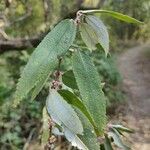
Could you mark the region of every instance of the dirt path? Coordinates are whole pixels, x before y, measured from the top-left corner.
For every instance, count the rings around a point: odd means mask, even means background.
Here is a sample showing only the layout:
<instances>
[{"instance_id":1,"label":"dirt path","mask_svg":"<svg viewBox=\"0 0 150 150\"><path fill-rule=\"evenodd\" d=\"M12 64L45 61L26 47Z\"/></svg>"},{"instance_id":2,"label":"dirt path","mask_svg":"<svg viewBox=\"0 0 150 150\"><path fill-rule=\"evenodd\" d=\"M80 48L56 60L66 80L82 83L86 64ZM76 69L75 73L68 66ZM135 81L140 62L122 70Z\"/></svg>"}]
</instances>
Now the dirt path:
<instances>
[{"instance_id":1,"label":"dirt path","mask_svg":"<svg viewBox=\"0 0 150 150\"><path fill-rule=\"evenodd\" d=\"M124 111L119 116L118 114L119 120L120 120L129 127L135 129L135 134L132 135L130 141L132 141L132 149L135 150L150 150L150 53L149 51L149 56L146 55L146 50L150 49L150 44L145 44L145 45L132 48L122 53L118 58L118 64L119 70L123 77L123 89L127 96L127 105L125 106L121 106Z\"/></svg>"}]
</instances>

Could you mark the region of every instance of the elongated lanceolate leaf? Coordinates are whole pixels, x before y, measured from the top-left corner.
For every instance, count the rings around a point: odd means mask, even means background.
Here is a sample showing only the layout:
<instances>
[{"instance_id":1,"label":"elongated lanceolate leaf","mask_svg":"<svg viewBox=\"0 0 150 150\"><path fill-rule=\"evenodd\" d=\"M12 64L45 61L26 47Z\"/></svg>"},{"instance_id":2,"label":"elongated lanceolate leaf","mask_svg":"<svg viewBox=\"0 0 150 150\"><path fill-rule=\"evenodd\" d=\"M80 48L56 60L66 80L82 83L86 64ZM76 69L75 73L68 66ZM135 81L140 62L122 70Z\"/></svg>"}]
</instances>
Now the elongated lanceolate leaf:
<instances>
[{"instance_id":1,"label":"elongated lanceolate leaf","mask_svg":"<svg viewBox=\"0 0 150 150\"><path fill-rule=\"evenodd\" d=\"M92 27L96 34L98 39L97 39L100 44L104 50L107 56L109 49L109 37L106 26L104 25L102 21L98 18L94 16L90 15L89 15L85 17L87 24L88 24ZM91 36L93 36L92 34Z\"/></svg>"},{"instance_id":2,"label":"elongated lanceolate leaf","mask_svg":"<svg viewBox=\"0 0 150 150\"><path fill-rule=\"evenodd\" d=\"M56 122L56 123L64 128L66 128L73 132L73 133L78 134L82 134L83 130L83 128L80 120L73 108L69 105L57 91L53 90L51 90L49 95L46 101L46 106L49 114L54 122Z\"/></svg>"},{"instance_id":3,"label":"elongated lanceolate leaf","mask_svg":"<svg viewBox=\"0 0 150 150\"><path fill-rule=\"evenodd\" d=\"M98 132L95 124L90 114L85 106L79 98L71 92L67 90L63 90L65 89L61 90L58 91L61 96L70 104L76 107L88 118L89 122L93 125L95 132Z\"/></svg>"},{"instance_id":4,"label":"elongated lanceolate leaf","mask_svg":"<svg viewBox=\"0 0 150 150\"><path fill-rule=\"evenodd\" d=\"M98 72L97 71L92 61L89 56L83 53L83 52L78 51L74 53L72 60L73 66L73 70L77 83L82 99L83 103L84 104L91 115L94 121L99 132L98 134L103 134L104 129L106 125L106 103L103 91L102 90L101 83Z\"/></svg>"},{"instance_id":5,"label":"elongated lanceolate leaf","mask_svg":"<svg viewBox=\"0 0 150 150\"><path fill-rule=\"evenodd\" d=\"M93 127L89 121L90 119L89 120L86 114L89 112L87 112L85 107L79 99L71 92L67 90L58 90L59 94L70 104L75 107L74 108L74 109L78 116L83 126L83 131L82 135L80 135L76 133L70 129L64 126L61 127L63 127L63 131L66 138L71 144L79 149L84 150L99 150L99 146L95 132ZM67 115L66 117L68 117ZM59 120L58 118L57 120ZM56 116L55 117L56 119Z\"/></svg>"},{"instance_id":6,"label":"elongated lanceolate leaf","mask_svg":"<svg viewBox=\"0 0 150 150\"><path fill-rule=\"evenodd\" d=\"M72 146L77 147L79 149L84 150L88 150L87 146L85 145L77 135L78 134L75 134L69 130L67 129L64 130L64 134L66 138L66 140L67 138L70 143L71 141Z\"/></svg>"},{"instance_id":7,"label":"elongated lanceolate leaf","mask_svg":"<svg viewBox=\"0 0 150 150\"><path fill-rule=\"evenodd\" d=\"M43 122L42 128L42 130L41 141L43 147L47 142L49 137L49 124L48 126L49 117L47 113L47 111L45 107L43 109L43 115L42 124Z\"/></svg>"},{"instance_id":8,"label":"elongated lanceolate leaf","mask_svg":"<svg viewBox=\"0 0 150 150\"><path fill-rule=\"evenodd\" d=\"M91 50L95 50L96 49L96 45L98 42L98 37L95 31L91 26L86 23L81 23L79 26L80 33L83 40L87 47Z\"/></svg>"},{"instance_id":9,"label":"elongated lanceolate leaf","mask_svg":"<svg viewBox=\"0 0 150 150\"><path fill-rule=\"evenodd\" d=\"M90 122L89 121L85 116L80 110L76 108L75 110L79 117L82 123L83 127L83 135L79 135L75 134L69 130L67 129L64 130L65 137L71 142L74 147L75 145L78 149L85 150L99 150L100 148L97 138L96 133L95 135L94 129Z\"/></svg>"},{"instance_id":10,"label":"elongated lanceolate leaf","mask_svg":"<svg viewBox=\"0 0 150 150\"><path fill-rule=\"evenodd\" d=\"M133 133L134 131L132 129L125 127L121 125L110 125L118 131L123 132Z\"/></svg>"},{"instance_id":11,"label":"elongated lanceolate leaf","mask_svg":"<svg viewBox=\"0 0 150 150\"><path fill-rule=\"evenodd\" d=\"M121 13L113 11L105 10L86 10L84 11L85 10L79 12L86 14L97 13L103 13L110 16L122 21L124 21L130 23L142 24L144 23L140 21L127 15L125 15Z\"/></svg>"},{"instance_id":12,"label":"elongated lanceolate leaf","mask_svg":"<svg viewBox=\"0 0 150 150\"><path fill-rule=\"evenodd\" d=\"M83 135L78 135L78 136L83 143L85 144L88 149L89 150L99 150L100 148L100 146L97 139L97 135L95 134L94 129L90 122L89 121L81 111L78 110L80 109L76 109L76 111L82 123L83 127Z\"/></svg>"},{"instance_id":13,"label":"elongated lanceolate leaf","mask_svg":"<svg viewBox=\"0 0 150 150\"><path fill-rule=\"evenodd\" d=\"M97 138L95 132L97 132L96 130L94 133L95 128L95 124L86 108L79 98L75 96L72 92L63 89L58 91L61 96L70 104L75 107L75 111L76 111L82 123L83 127L83 135L79 135L75 134L69 130L67 129L65 129L64 133L66 138L71 142L73 146L77 147L78 149L87 150L91 150L91 149L95 150L99 150L99 145L97 141Z\"/></svg>"},{"instance_id":14,"label":"elongated lanceolate leaf","mask_svg":"<svg viewBox=\"0 0 150 150\"><path fill-rule=\"evenodd\" d=\"M105 135L105 139L104 144L105 150L113 150L110 139L109 139L107 135Z\"/></svg>"},{"instance_id":15,"label":"elongated lanceolate leaf","mask_svg":"<svg viewBox=\"0 0 150 150\"><path fill-rule=\"evenodd\" d=\"M29 60L22 73L18 83L16 92L15 96L15 100L14 104L16 104L26 96L31 90L32 89L38 85L34 94L33 97L38 93L43 85L42 82L44 83L50 73L56 66L58 62L57 58L65 53L69 48L72 44L75 38L76 32L76 25L75 25L73 20L65 19L67 20L62 21L46 36L35 50L31 56Z\"/></svg>"},{"instance_id":16,"label":"elongated lanceolate leaf","mask_svg":"<svg viewBox=\"0 0 150 150\"><path fill-rule=\"evenodd\" d=\"M113 138L114 142L115 145L125 150L129 150L130 148L123 143L123 141L122 141L120 136L121 136L117 130L116 129L112 129L109 133L108 131L108 136Z\"/></svg>"}]
</instances>

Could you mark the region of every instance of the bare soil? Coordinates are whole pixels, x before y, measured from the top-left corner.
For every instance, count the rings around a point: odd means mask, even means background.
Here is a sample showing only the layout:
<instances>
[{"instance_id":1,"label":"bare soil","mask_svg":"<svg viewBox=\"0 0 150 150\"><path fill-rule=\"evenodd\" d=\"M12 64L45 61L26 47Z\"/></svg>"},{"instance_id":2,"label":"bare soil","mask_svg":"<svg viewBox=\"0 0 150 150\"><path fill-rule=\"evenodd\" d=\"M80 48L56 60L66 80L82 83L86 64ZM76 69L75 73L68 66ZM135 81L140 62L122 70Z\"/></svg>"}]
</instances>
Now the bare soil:
<instances>
[{"instance_id":1,"label":"bare soil","mask_svg":"<svg viewBox=\"0 0 150 150\"><path fill-rule=\"evenodd\" d=\"M119 70L123 78L123 89L125 93L126 97L126 104L124 104L117 109L115 119L118 120L125 125L135 130L135 133L129 136L128 139L131 143L131 146L133 150L150 150L150 43L144 45L131 48L125 51L118 56L118 58L117 62Z\"/></svg>"}]
</instances>

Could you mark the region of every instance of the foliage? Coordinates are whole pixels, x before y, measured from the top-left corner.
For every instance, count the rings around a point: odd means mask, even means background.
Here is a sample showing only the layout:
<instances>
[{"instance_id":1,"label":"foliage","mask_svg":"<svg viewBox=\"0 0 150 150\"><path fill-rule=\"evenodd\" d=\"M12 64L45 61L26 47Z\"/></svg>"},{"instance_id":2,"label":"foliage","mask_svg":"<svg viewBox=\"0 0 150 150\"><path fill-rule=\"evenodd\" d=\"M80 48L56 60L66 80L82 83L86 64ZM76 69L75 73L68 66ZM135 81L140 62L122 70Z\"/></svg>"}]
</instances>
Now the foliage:
<instances>
[{"instance_id":1,"label":"foliage","mask_svg":"<svg viewBox=\"0 0 150 150\"><path fill-rule=\"evenodd\" d=\"M123 39L140 39L148 40L148 36L150 36L150 34L146 32L143 33L143 30L149 31L149 28L147 24L149 24L150 19L150 4L149 0L134 0L130 1L122 0L110 0L105 4L104 8L107 9L122 12L120 13L124 13L138 19L139 20L143 21L146 24L143 26L136 26L133 24L122 24L121 22L113 20L109 20L111 19L105 17L104 19L111 25L111 30L118 38L118 40ZM142 33L144 34L139 34Z\"/></svg>"},{"instance_id":2,"label":"foliage","mask_svg":"<svg viewBox=\"0 0 150 150\"><path fill-rule=\"evenodd\" d=\"M19 108L14 110L10 109L11 102L13 93L15 89L15 85L20 75L20 71L26 63L32 50L28 49L28 50L20 52L9 52L1 55L0 60L0 70L1 68L0 77L1 75L0 82L1 87L0 91L1 115L0 122L3 124L0 128L1 135L1 139L5 138L7 140L0 142L3 149L10 149L14 147L22 149L23 146L26 142L26 140L33 129L35 129L34 135L31 140L37 140L38 136L35 132L39 133L39 128L41 128L41 115L43 103L43 99L46 99L47 92L44 88L36 98L36 101L33 102L29 99L24 100ZM92 57L101 76L102 82L105 82L105 85L103 89L107 99L107 101L111 101L112 105L114 102L122 99L122 97L116 97L117 89L120 82L120 76L116 69L114 64L113 57L106 58L104 54L99 51L94 51L91 57ZM65 80L66 82L63 81L66 85L74 89L77 89L76 83L73 82L70 86L71 81L73 81L72 76L73 78L73 73L69 73L65 72L67 73ZM62 65L62 71L69 70L71 65L70 60L70 54L67 54L64 58ZM13 130L14 126L11 126L13 131L12 130L11 136L15 138L8 141L8 137L4 136L10 133L10 126L4 126L4 124L15 124L19 128L22 130ZM20 119L18 121L14 122L14 119L11 119L10 116L11 113L15 113ZM8 105L7 108L4 103L6 100ZM35 118L33 114L37 114L39 117ZM83 105L79 103L81 107L83 109ZM49 135L46 129L45 133ZM45 138L44 146L47 139ZM98 63L101 61L106 63ZM32 105L32 109L28 108ZM93 137L93 133L90 133L92 137ZM28 128L23 127L28 125ZM108 65L110 67L104 67ZM64 93L66 95L68 91ZM69 101L68 101L68 103L73 103ZM48 122L46 121L46 127ZM86 109L85 107L85 112L87 112ZM66 75L64 74L62 78ZM118 94L120 91L118 89ZM73 102L76 102L75 99ZM19 142L17 142L19 138ZM26 106L26 108L23 107ZM36 107L36 109L33 108Z\"/></svg>"},{"instance_id":3,"label":"foliage","mask_svg":"<svg viewBox=\"0 0 150 150\"><path fill-rule=\"evenodd\" d=\"M32 103L30 99L27 98L19 107L19 109L13 109L11 108L12 104L12 97L13 93L15 90L15 85L20 74L20 72L19 68L26 63L27 60L29 55L24 51L22 52L11 52L4 54L0 56L0 67L1 71L0 88L1 86L0 93L0 108L1 112L0 117L0 144L1 149L5 150L8 149L22 149L23 146L26 141L26 140L32 132L33 130L33 137L36 136L37 138L41 124L41 116L42 102L36 101L34 102L36 103Z\"/></svg>"},{"instance_id":4,"label":"foliage","mask_svg":"<svg viewBox=\"0 0 150 150\"><path fill-rule=\"evenodd\" d=\"M55 68L57 63L57 59L66 52L72 43L75 37L76 32L76 28L72 20L66 20L64 21L63 21L54 28L52 32L51 32L45 37L43 41L37 48L33 55L28 64L25 68L19 81L17 88L15 100L16 100L15 105L22 99L33 89L33 95L37 95L48 77L51 71ZM48 62L45 60L49 60ZM65 31L68 30L68 32ZM34 68L35 70L32 69Z\"/></svg>"},{"instance_id":5,"label":"foliage","mask_svg":"<svg viewBox=\"0 0 150 150\"><path fill-rule=\"evenodd\" d=\"M105 3L105 9L114 10L127 14L145 22L145 25L139 27L134 25L126 24L108 19L105 16L121 15L120 19L124 19L124 15L111 11L101 10L101 14L96 14L96 16L101 16L101 20L90 13L88 14L84 11L86 18L83 17L82 23L87 25L89 29L87 30L91 32L90 36L80 37L79 32L77 34L77 38L63 57L60 67L56 58L52 63L56 62L54 69L58 69L61 73L63 72L62 80L60 87L62 86L63 90L58 90L59 93L75 111L81 122L84 130L82 135L77 135L67 130L60 135L65 134L68 140L75 146L86 149L86 145L91 149L99 149L99 143L97 141L97 128L94 120L89 111L92 108L88 108L82 103L83 96L85 100L85 96L80 94L78 86L72 70L72 65L70 59L77 49L81 49L82 53L90 57L94 63L99 74L101 84L99 84L100 88L105 94L105 98L108 107L122 99L122 95L119 86L121 79L119 73L118 73L113 60L114 58L110 57L108 50L109 45L109 41L107 33L108 28L113 34L109 35L113 45L117 37L122 38L130 37L133 35L137 38L142 35L146 40L149 36L149 29L148 25L149 23L148 10L149 6L147 0L141 1L143 0L126 1L110 0ZM1 56L0 61L0 70L1 68L0 77L0 109L2 110L0 120L1 124L0 131L2 133L0 143L2 149L21 149L26 142L28 137L33 134L32 139L37 138L39 134L41 126L41 114L48 91L49 81L54 85L52 81L56 79L55 72L57 75L57 71L50 70L50 78L48 78L48 83L43 76L43 80L38 81L36 88L31 88L29 94L20 104L18 109L10 109L16 82L20 75L20 71L22 72L23 67L26 63L30 55L25 51L21 52L11 52ZM6 33L14 37L19 36L31 36L38 33L53 27L58 21L67 16L72 17L71 13L77 10L78 1L62 0L46 0L49 4L44 7L44 1L27 0L29 1L21 0L15 0L11 1L11 5L8 7L5 6L5 1L1 0L0 9L6 16L6 25L5 29ZM101 138L105 138L104 143L101 143L101 149L111 149L112 136L111 138L106 130L106 134ZM99 2L98 0L84 0L81 7L90 7L95 6L96 8ZM45 145L49 136L49 126L46 124L47 129L45 129L46 137L43 144ZM88 21L88 17L96 18L98 26ZM122 133L118 130L119 136L114 135L117 132L112 132L115 138L121 138ZM106 28L102 20L104 19L111 27ZM57 133L63 131L60 126L56 125L58 128ZM3 21L0 20L0 28L3 27ZM89 43L92 38L92 48L89 47ZM108 55L108 57L101 51L103 49ZM37 100L35 102L31 102L32 98ZM42 89L44 84L46 84L46 88ZM106 31L103 37L103 30ZM87 38L91 39L87 42L86 43ZM83 29L80 34L83 35ZM29 53L33 51L28 49ZM91 52L87 51L91 48ZM94 46L95 51L92 50ZM48 119L44 122L47 123ZM29 11L29 16L25 17L27 16ZM94 32L95 36L92 36ZM38 73L36 75L41 76ZM23 92L21 94L27 94ZM36 95L40 92L40 95ZM35 81L34 79L31 83Z\"/></svg>"},{"instance_id":6,"label":"foliage","mask_svg":"<svg viewBox=\"0 0 150 150\"><path fill-rule=\"evenodd\" d=\"M100 78L99 79L98 73L92 61L89 56L81 52L75 52L72 59L73 69L73 70L76 80L79 90L83 103L91 115L91 116L93 119L97 128L98 135L102 134L104 129L106 125L106 107L105 98L102 90Z\"/></svg>"},{"instance_id":7,"label":"foliage","mask_svg":"<svg viewBox=\"0 0 150 150\"><path fill-rule=\"evenodd\" d=\"M89 13L105 13L118 19L132 23L136 23L140 24L141 22L135 19L125 15L116 12L103 10L89 10L87 11L78 11L75 20L69 19L62 21L57 25L54 28L43 40L35 50L31 56L29 60L22 73L18 83L15 95L14 105L15 107L29 94L34 93L34 97L39 93L48 77L51 72L56 68L58 62L58 67L53 76L54 77L49 87L49 95L46 101L46 108L48 113L56 125L50 125L49 129L57 128L61 128L61 131L64 135L72 144L72 145L84 150L88 149L92 149L91 146L96 150L100 148L97 144L96 137L103 136L106 128L106 99L104 94L102 90L102 85L98 73L92 60L88 53L83 52L90 49L93 50L99 42L107 57L108 50L108 46L109 40L107 30L104 24L97 18L93 16L88 16ZM60 71L61 66L61 62L64 56L72 46L76 36L76 28L80 27L81 25L82 27L80 31L81 36L87 46L87 49L80 47L80 45L72 48L72 68L78 89L78 95L74 92L75 95L73 97L80 96L84 108L82 109L79 103L76 107L73 107L65 101L68 97L63 98L63 95L59 94L58 90L65 89L65 88L69 91L75 90L64 87L61 79L62 75ZM108 131L108 135L113 138L115 144L120 147L124 149L128 149L128 147L121 142L120 136L121 130L116 126L111 128L111 132ZM48 142L45 146L48 150L53 144L49 140L54 132L50 130ZM89 123L85 123L86 118L91 123L91 127L86 125ZM87 39L89 35L91 38L91 45L88 45L89 41ZM91 142L91 134L94 133L93 136L95 142ZM109 141L109 137L105 136L106 140ZM108 146L110 147L111 143L107 142ZM105 150L107 148L104 143ZM93 31L95 34L91 34ZM69 97L68 101L72 97ZM117 129L120 131L118 133ZM90 132L86 130L90 130Z\"/></svg>"},{"instance_id":8,"label":"foliage","mask_svg":"<svg viewBox=\"0 0 150 150\"><path fill-rule=\"evenodd\" d=\"M106 96L107 102L107 106L110 106L115 104L116 103L121 102L124 98L122 93L120 89L120 85L122 81L122 79L116 67L115 61L116 57L115 55L111 56L109 56L106 58L104 53L102 52L100 52L94 51L92 55L95 66L96 66L100 76L102 83L104 83L104 85L103 90Z\"/></svg>"},{"instance_id":9,"label":"foliage","mask_svg":"<svg viewBox=\"0 0 150 150\"><path fill-rule=\"evenodd\" d=\"M38 136L40 127L39 121L41 118L41 114L42 112L38 110L41 110L41 106L40 102L37 102L33 103L28 99L27 99L20 105L19 109L14 109L16 110L10 109L10 103L11 102L7 101L2 105L0 107L1 111L0 120L0 133L1 131L0 137L0 141L1 149L5 150L6 149L14 149L18 148L22 149L22 147L24 144L26 140L32 132L30 131L34 131L33 135L31 136Z\"/></svg>"},{"instance_id":10,"label":"foliage","mask_svg":"<svg viewBox=\"0 0 150 150\"><path fill-rule=\"evenodd\" d=\"M2 24L2 26L7 34L12 36L14 37L19 36L31 36L47 30L55 25L58 21L67 16L72 17L72 13L76 12L77 11L79 6L85 8L89 8L93 7L96 8L99 4L103 4L102 6L100 5L103 9L112 10L114 10L129 15L142 21L146 24L149 22L150 6L149 0L134 0L130 1L120 0L106 0L108 1L102 0L78 0L74 1L66 0L38 0L40 1L33 0L1 0L0 7L0 11L2 12L2 16L4 15L6 16L4 20L0 20L0 28ZM117 22L108 18L107 18L103 15L104 20L111 25L111 29L114 35L115 34L120 38L118 39L133 38L139 38L145 37L146 40L148 37L146 32L143 33L143 27L138 27L132 24L122 24L122 23L117 21ZM144 32L146 29L147 32L149 26L145 26ZM10 1L10 3L8 7L6 3L9 2Z\"/></svg>"},{"instance_id":11,"label":"foliage","mask_svg":"<svg viewBox=\"0 0 150 150\"><path fill-rule=\"evenodd\" d=\"M66 18L67 15L77 11L78 7L79 4L80 6L80 2L76 1L64 0L17 0L10 0L4 1L6 0L1 0L0 7L0 11L4 13L1 13L6 16L4 20L2 20L3 25L5 28L5 32L13 37L18 37L31 36L36 35L42 32L49 30L49 26L51 28L59 21L63 18ZM83 2L85 1L81 2L84 6L86 2ZM7 2L9 2L9 6L6 5ZM0 28L1 26L1 19L0 21Z\"/></svg>"}]
</instances>

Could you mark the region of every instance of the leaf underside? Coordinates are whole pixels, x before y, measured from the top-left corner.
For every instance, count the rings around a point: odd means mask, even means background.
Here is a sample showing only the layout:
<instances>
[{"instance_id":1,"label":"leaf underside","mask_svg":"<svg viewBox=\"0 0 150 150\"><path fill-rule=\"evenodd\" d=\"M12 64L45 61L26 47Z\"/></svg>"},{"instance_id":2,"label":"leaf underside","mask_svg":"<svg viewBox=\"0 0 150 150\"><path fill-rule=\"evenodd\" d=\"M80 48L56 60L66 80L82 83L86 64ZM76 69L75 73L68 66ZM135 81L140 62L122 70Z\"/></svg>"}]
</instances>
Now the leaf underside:
<instances>
[{"instance_id":1,"label":"leaf underside","mask_svg":"<svg viewBox=\"0 0 150 150\"><path fill-rule=\"evenodd\" d=\"M67 129L64 129L64 134L67 139L71 142L73 146L77 147L78 149L85 150L99 150L100 148L99 143L98 143L96 134L95 134L93 126L91 125L89 121L85 116L79 109L75 108L75 110L79 117L82 123L83 127L83 134L81 135L76 134Z\"/></svg>"},{"instance_id":2,"label":"leaf underside","mask_svg":"<svg viewBox=\"0 0 150 150\"><path fill-rule=\"evenodd\" d=\"M119 147L123 149L124 150L130 150L130 148L124 144L121 138L119 133L116 129L112 129L112 131L108 132L109 137L112 137L114 141L114 144Z\"/></svg>"},{"instance_id":3,"label":"leaf underside","mask_svg":"<svg viewBox=\"0 0 150 150\"><path fill-rule=\"evenodd\" d=\"M51 116L51 118L63 128L63 131L66 138L71 144L79 149L86 150L99 150L99 145L97 141L97 137L94 131L94 129L90 122L89 121L80 110L76 107L74 107L74 109L68 104L67 103L69 100L67 96L66 99L68 99L66 103L61 96L61 99L57 92L52 90L50 93L49 97L47 99L47 103L46 105L48 112ZM83 129L80 129L82 128L78 125L80 124L77 118L79 117L80 121L81 121ZM74 114L74 110L76 112L76 114ZM75 116L77 115L78 117L76 118ZM60 90L63 91L64 93L64 90ZM81 133L82 130L82 135ZM73 112L71 111L73 110Z\"/></svg>"},{"instance_id":4,"label":"leaf underside","mask_svg":"<svg viewBox=\"0 0 150 150\"><path fill-rule=\"evenodd\" d=\"M74 146L78 148L79 149L84 150L88 150L88 148L77 135L77 134L74 133L67 129L64 129L64 134L66 138L70 143L71 141L72 146Z\"/></svg>"},{"instance_id":5,"label":"leaf underside","mask_svg":"<svg viewBox=\"0 0 150 150\"><path fill-rule=\"evenodd\" d=\"M96 49L96 45L98 42L98 37L95 30L89 25L86 23L81 23L79 26L80 33L83 40L87 47L91 50L95 50Z\"/></svg>"},{"instance_id":6,"label":"leaf underside","mask_svg":"<svg viewBox=\"0 0 150 150\"><path fill-rule=\"evenodd\" d=\"M108 32L106 27L100 19L96 17L91 15L87 15L85 18L88 25L89 24L93 29L94 31L95 29L95 32L98 38L98 42L102 47L104 50L107 56L109 49L109 37ZM93 36L92 34L91 36Z\"/></svg>"},{"instance_id":7,"label":"leaf underside","mask_svg":"<svg viewBox=\"0 0 150 150\"><path fill-rule=\"evenodd\" d=\"M112 127L116 129L118 131L122 132L133 133L134 131L132 129L125 127L121 125L112 125Z\"/></svg>"},{"instance_id":8,"label":"leaf underside","mask_svg":"<svg viewBox=\"0 0 150 150\"><path fill-rule=\"evenodd\" d=\"M73 108L68 104L58 92L53 89L52 89L46 101L46 104L47 110L49 114L53 120L55 122L59 125L70 130L71 131L75 134L82 134L83 130L83 128L80 120Z\"/></svg>"},{"instance_id":9,"label":"leaf underside","mask_svg":"<svg viewBox=\"0 0 150 150\"><path fill-rule=\"evenodd\" d=\"M76 111L82 123L83 127L83 135L78 135L78 136L81 140L86 146L88 149L89 150L99 150L100 148L100 146L97 139L97 135L95 134L94 129L90 122L89 121L83 114L82 112L77 109L76 110Z\"/></svg>"},{"instance_id":10,"label":"leaf underside","mask_svg":"<svg viewBox=\"0 0 150 150\"><path fill-rule=\"evenodd\" d=\"M83 134L81 135L77 135L72 132L68 130L65 130L65 135L68 140L69 141L73 144L71 145L78 147L79 149L86 150L99 150L99 143L97 141L97 137L94 131L95 129L95 124L91 116L87 110L87 109L84 105L81 100L79 100L72 92L63 89L58 91L61 96L70 104L73 106L76 112L82 123L83 127ZM67 131L67 135L66 133Z\"/></svg>"},{"instance_id":11,"label":"leaf underside","mask_svg":"<svg viewBox=\"0 0 150 150\"><path fill-rule=\"evenodd\" d=\"M71 92L67 90L63 90L65 89L61 90L58 91L61 96L70 104L77 108L88 118L89 122L93 125L95 132L97 132L95 123L92 118L90 114L85 106L79 98Z\"/></svg>"}]
</instances>

